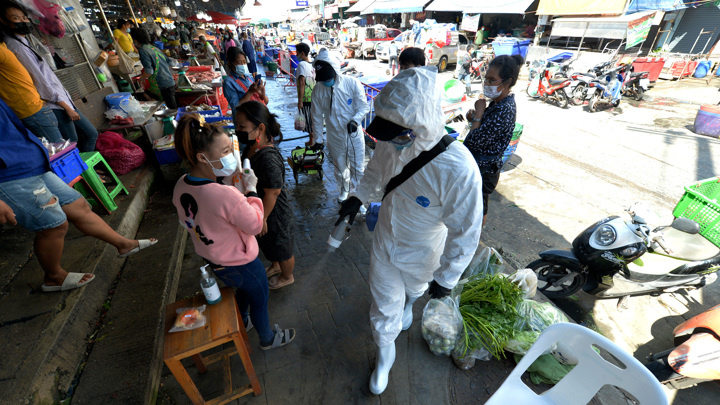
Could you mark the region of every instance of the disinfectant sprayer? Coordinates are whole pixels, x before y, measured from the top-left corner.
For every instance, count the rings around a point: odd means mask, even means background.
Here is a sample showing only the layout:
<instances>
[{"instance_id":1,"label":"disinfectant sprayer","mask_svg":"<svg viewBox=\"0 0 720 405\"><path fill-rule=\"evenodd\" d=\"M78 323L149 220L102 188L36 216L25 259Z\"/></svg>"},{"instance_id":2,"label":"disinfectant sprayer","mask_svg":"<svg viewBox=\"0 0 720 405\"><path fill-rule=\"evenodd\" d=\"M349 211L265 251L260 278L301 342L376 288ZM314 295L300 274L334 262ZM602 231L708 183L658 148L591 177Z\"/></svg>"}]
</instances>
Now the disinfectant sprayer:
<instances>
[{"instance_id":1,"label":"disinfectant sprayer","mask_svg":"<svg viewBox=\"0 0 720 405\"><path fill-rule=\"evenodd\" d=\"M349 222L349 217L345 217L339 224L335 226L328 239L329 249L331 252L340 247L343 241L347 239L352 226ZM377 222L381 203L371 203L367 211L364 215L363 219L361 216L360 220L364 220L369 230L373 231Z\"/></svg>"}]
</instances>

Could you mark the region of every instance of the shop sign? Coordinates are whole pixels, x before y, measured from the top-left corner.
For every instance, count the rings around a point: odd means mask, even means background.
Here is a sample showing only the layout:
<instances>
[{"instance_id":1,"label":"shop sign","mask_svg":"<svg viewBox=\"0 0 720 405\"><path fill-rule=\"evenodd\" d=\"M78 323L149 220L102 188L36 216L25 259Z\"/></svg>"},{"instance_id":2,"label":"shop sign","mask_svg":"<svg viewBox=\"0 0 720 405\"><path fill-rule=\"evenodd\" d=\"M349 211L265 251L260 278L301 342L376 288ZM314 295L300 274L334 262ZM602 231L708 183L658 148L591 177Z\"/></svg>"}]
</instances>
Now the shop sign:
<instances>
[{"instance_id":1,"label":"shop sign","mask_svg":"<svg viewBox=\"0 0 720 405\"><path fill-rule=\"evenodd\" d=\"M653 13L628 22L627 32L626 49L633 47L645 41L650 31L655 13Z\"/></svg>"},{"instance_id":2,"label":"shop sign","mask_svg":"<svg viewBox=\"0 0 720 405\"><path fill-rule=\"evenodd\" d=\"M473 14L475 15L467 14L463 14L463 18L461 24L460 29L464 31L471 32L477 32L479 25L480 18L481 14Z\"/></svg>"}]
</instances>

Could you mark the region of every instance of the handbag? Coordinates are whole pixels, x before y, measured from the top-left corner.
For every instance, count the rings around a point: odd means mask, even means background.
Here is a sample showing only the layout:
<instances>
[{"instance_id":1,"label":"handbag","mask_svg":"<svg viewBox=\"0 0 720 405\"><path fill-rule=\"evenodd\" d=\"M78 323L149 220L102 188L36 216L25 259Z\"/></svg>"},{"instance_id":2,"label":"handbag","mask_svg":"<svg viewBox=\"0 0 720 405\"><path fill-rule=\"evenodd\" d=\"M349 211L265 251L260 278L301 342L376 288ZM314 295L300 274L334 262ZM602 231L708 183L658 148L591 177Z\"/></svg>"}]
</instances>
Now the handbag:
<instances>
[{"instance_id":1,"label":"handbag","mask_svg":"<svg viewBox=\"0 0 720 405\"><path fill-rule=\"evenodd\" d=\"M123 74L132 74L136 71L134 67L135 63L134 60L127 55L117 42L114 42L115 49L117 54L119 58L118 70Z\"/></svg>"}]
</instances>

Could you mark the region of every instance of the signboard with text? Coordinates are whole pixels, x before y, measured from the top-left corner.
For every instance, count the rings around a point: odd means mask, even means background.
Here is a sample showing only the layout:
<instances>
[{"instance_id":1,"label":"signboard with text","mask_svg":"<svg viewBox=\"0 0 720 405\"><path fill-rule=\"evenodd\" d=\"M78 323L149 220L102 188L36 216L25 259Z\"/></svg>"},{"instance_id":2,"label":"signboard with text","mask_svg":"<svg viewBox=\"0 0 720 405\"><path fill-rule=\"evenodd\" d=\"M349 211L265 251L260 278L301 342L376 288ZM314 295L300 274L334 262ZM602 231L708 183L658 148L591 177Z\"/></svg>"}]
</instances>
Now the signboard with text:
<instances>
[{"instance_id":1,"label":"signboard with text","mask_svg":"<svg viewBox=\"0 0 720 405\"><path fill-rule=\"evenodd\" d=\"M625 49L628 49L641 43L646 39L650 31L655 13L653 13L628 22L626 46Z\"/></svg>"},{"instance_id":2,"label":"signboard with text","mask_svg":"<svg viewBox=\"0 0 720 405\"><path fill-rule=\"evenodd\" d=\"M310 4L308 4L308 0L296 0L295 2L297 7L306 7Z\"/></svg>"},{"instance_id":3,"label":"signboard with text","mask_svg":"<svg viewBox=\"0 0 720 405\"><path fill-rule=\"evenodd\" d=\"M460 29L464 31L473 32L477 32L479 25L480 18L481 14L473 14L475 15L467 14L463 14L463 18L461 24Z\"/></svg>"}]
</instances>

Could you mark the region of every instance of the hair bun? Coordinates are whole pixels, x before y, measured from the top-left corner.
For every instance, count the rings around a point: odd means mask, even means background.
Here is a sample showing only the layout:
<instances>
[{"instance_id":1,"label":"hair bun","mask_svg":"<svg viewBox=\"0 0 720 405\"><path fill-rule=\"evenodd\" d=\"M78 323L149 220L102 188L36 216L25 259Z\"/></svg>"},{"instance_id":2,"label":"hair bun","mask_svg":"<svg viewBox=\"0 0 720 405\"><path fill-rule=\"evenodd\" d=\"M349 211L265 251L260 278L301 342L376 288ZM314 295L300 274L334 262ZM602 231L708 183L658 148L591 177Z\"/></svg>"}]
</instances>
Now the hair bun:
<instances>
[{"instance_id":1,"label":"hair bun","mask_svg":"<svg viewBox=\"0 0 720 405\"><path fill-rule=\"evenodd\" d=\"M511 57L516 63L519 67L522 67L524 63L524 60L522 56L520 55L514 54L516 55L511 55Z\"/></svg>"}]
</instances>

